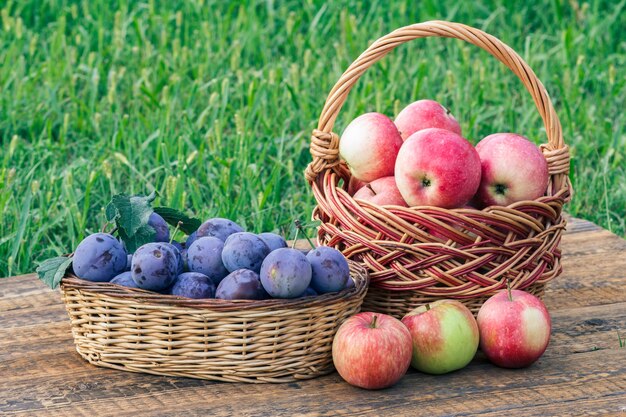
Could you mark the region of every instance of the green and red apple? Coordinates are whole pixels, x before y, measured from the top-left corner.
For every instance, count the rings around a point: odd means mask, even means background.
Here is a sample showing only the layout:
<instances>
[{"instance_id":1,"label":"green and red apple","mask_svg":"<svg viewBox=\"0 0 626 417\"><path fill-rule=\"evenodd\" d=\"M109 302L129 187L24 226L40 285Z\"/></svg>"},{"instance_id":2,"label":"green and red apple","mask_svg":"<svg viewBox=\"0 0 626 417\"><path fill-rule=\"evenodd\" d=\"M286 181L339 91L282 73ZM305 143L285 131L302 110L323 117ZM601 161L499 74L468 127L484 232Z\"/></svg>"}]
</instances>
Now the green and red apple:
<instances>
[{"instance_id":1,"label":"green and red apple","mask_svg":"<svg viewBox=\"0 0 626 417\"><path fill-rule=\"evenodd\" d=\"M345 161L350 169L353 176L364 182L370 182L382 177L393 176L396 158L403 141L397 128L391 119L381 113L366 113L354 119L345 129L340 139L339 148L340 155Z\"/></svg>"},{"instance_id":2,"label":"green and red apple","mask_svg":"<svg viewBox=\"0 0 626 417\"><path fill-rule=\"evenodd\" d=\"M470 310L460 302L455 300L439 300L432 303L418 307L403 317L402 322L409 330L412 339L413 349L411 364L417 370L432 374L443 374L463 368L472 360L476 353L479 343L479 330L475 319Z\"/></svg>"}]
</instances>

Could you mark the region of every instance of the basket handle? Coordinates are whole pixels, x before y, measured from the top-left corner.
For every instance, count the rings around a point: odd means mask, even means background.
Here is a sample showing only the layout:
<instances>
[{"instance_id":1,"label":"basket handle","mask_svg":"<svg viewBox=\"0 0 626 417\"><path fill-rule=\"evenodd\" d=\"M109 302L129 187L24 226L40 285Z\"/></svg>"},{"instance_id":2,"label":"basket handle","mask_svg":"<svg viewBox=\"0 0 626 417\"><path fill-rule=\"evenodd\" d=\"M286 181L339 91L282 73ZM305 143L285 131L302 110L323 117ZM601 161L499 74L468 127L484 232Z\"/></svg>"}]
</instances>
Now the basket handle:
<instances>
[{"instance_id":1,"label":"basket handle","mask_svg":"<svg viewBox=\"0 0 626 417\"><path fill-rule=\"evenodd\" d=\"M336 119L350 91L362 74L371 66L399 45L417 38L434 37L454 38L466 41L485 50L507 66L521 81L531 95L542 118L547 132L548 143L540 146L549 164L549 173L553 176L552 183L553 189L557 190L569 184L567 175L569 171L569 150L563 140L561 124L546 89L526 62L511 48L495 37L475 28L463 24L443 21L429 21L400 28L380 38L368 47L348 68L341 76L330 92L320 116L317 129L312 132L311 151L313 160L304 174L310 183L314 182L319 174L329 169L346 174L339 159L339 138L332 130Z\"/></svg>"}]
</instances>

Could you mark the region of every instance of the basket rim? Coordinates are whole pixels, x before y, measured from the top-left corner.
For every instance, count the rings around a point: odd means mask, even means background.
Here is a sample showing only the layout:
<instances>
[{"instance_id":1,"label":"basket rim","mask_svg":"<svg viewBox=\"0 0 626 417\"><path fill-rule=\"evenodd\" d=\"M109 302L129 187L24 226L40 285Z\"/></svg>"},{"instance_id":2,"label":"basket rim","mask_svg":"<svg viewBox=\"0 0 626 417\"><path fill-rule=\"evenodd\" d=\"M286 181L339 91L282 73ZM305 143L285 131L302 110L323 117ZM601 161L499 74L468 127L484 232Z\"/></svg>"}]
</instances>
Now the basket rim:
<instances>
[{"instance_id":1,"label":"basket rim","mask_svg":"<svg viewBox=\"0 0 626 417\"><path fill-rule=\"evenodd\" d=\"M131 288L105 282L93 282L79 278L69 271L62 279L60 287L63 292L73 290L116 299L130 303L134 302L143 305L159 305L177 308L190 308L199 310L228 312L257 310L259 311L285 309L302 309L334 304L339 302L362 298L369 287L370 278L367 269L362 265L354 261L348 260L351 278L356 282L353 287L334 292L312 296L290 299L242 300L202 299L192 299L135 288Z\"/></svg>"}]
</instances>

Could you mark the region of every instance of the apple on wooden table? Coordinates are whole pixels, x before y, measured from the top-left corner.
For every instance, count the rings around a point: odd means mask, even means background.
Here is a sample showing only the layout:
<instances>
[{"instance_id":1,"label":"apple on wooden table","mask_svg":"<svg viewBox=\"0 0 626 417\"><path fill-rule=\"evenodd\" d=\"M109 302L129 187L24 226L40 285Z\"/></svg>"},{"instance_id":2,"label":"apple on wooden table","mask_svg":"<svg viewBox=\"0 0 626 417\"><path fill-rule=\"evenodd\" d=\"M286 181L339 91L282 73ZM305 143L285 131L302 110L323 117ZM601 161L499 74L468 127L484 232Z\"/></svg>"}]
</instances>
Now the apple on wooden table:
<instances>
[{"instance_id":1,"label":"apple on wooden table","mask_svg":"<svg viewBox=\"0 0 626 417\"><path fill-rule=\"evenodd\" d=\"M532 294L519 290L513 290L509 289L498 293L487 300L480 309L477 318L480 335L480 347L490 361L496 365L507 368L519 368L529 366L539 358L545 351L548 345L551 331L551 320L548 312L542 301Z\"/></svg>"},{"instance_id":2,"label":"apple on wooden table","mask_svg":"<svg viewBox=\"0 0 626 417\"><path fill-rule=\"evenodd\" d=\"M412 348L411 343L411 337L406 327L398 320L391 316L383 314L370 312L361 312L349 318L340 326L333 340L332 351L333 362L340 376L352 385L367 389L381 389L393 385L401 379L410 366Z\"/></svg>"},{"instance_id":3,"label":"apple on wooden table","mask_svg":"<svg viewBox=\"0 0 626 417\"><path fill-rule=\"evenodd\" d=\"M479 344L479 330L475 319L470 310L460 302L455 300L439 300L415 309L403 317L402 322L409 330L412 338L413 350L411 365L417 370L432 374L443 374L463 368L473 359Z\"/></svg>"}]
</instances>

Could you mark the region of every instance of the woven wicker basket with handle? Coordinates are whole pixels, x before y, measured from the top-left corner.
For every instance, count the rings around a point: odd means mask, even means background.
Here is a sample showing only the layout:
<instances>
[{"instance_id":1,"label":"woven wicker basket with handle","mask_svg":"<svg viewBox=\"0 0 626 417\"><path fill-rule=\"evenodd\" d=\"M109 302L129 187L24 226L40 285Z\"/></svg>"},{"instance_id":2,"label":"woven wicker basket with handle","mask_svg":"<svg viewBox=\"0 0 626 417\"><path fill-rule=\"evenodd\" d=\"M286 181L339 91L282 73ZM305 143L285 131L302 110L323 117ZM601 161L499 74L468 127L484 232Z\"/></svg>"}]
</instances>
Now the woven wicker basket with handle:
<instances>
[{"instance_id":1,"label":"woven wicker basket with handle","mask_svg":"<svg viewBox=\"0 0 626 417\"><path fill-rule=\"evenodd\" d=\"M545 283L562 273L559 244L565 221L561 214L563 206L571 197L571 184L569 180L569 151L563 140L561 126L547 92L532 70L515 51L494 37L482 31L462 24L440 21L430 21L400 28L377 40L350 65L330 91L311 141L312 161L304 173L313 190L317 205L312 217L321 221L318 236L318 243L339 248L348 258L362 263L370 272L371 284L363 306L364 310L383 312L399 317L419 305L444 297L462 300L475 314L486 299L510 282L511 286L542 296ZM540 147L548 163L550 179L545 195L535 201L521 201L506 207L494 206L482 210L466 209L446 209L428 206L410 207L380 206L352 198L346 191L351 174L339 155L339 136L332 131L335 120L352 87L366 70L396 47L406 42L423 37L440 37L461 39L485 50L507 66L522 82L532 97L544 123L548 141Z\"/></svg>"},{"instance_id":2,"label":"woven wicker basket with handle","mask_svg":"<svg viewBox=\"0 0 626 417\"><path fill-rule=\"evenodd\" d=\"M350 262L351 275L356 286L334 293L297 299L239 300L206 299L200 300L188 299L110 284L85 281L69 273L60 283L66 309L69 315L76 349L83 358L95 365L128 371L235 382L287 382L312 378L332 372L332 340L340 324L346 319L359 311L368 286L368 274L360 264Z\"/></svg>"}]
</instances>

